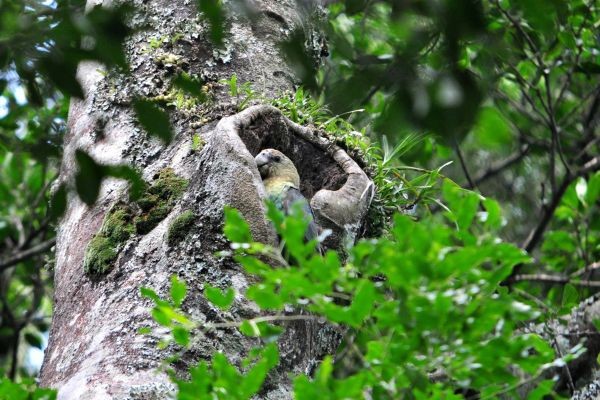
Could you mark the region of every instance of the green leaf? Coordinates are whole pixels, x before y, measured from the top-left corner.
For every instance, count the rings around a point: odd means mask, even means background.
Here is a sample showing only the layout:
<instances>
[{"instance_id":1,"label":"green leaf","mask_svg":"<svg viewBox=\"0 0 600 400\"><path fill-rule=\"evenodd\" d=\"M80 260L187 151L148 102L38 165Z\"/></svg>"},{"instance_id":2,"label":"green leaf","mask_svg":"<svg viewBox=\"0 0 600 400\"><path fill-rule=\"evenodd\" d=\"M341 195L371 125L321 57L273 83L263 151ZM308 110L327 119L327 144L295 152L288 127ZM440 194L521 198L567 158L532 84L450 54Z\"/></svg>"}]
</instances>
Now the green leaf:
<instances>
[{"instance_id":1,"label":"green leaf","mask_svg":"<svg viewBox=\"0 0 600 400\"><path fill-rule=\"evenodd\" d=\"M562 306L565 311L570 311L572 307L578 304L579 300L579 293L577 289L571 284L566 284L563 290L562 302Z\"/></svg>"},{"instance_id":2,"label":"green leaf","mask_svg":"<svg viewBox=\"0 0 600 400\"><path fill-rule=\"evenodd\" d=\"M189 344L190 340L190 335L188 330L180 326L175 326L172 331L173 337L176 343L182 346L186 346Z\"/></svg>"},{"instance_id":3,"label":"green leaf","mask_svg":"<svg viewBox=\"0 0 600 400\"><path fill-rule=\"evenodd\" d=\"M557 251L563 251L571 254L576 252L577 244L577 240L572 233L566 231L561 230L557 231L550 231L545 234L544 239L543 245L542 249L548 254L553 253Z\"/></svg>"},{"instance_id":4,"label":"green leaf","mask_svg":"<svg viewBox=\"0 0 600 400\"><path fill-rule=\"evenodd\" d=\"M103 166L96 163L88 154L83 151L78 149L75 154L76 161L78 166L78 171L75 177L76 188L79 196L86 204L90 205L94 204L98 196L102 180L106 174L106 170Z\"/></svg>"},{"instance_id":5,"label":"green leaf","mask_svg":"<svg viewBox=\"0 0 600 400\"><path fill-rule=\"evenodd\" d=\"M200 151L204 144L202 137L198 134L197 133L192 136L192 145L191 147L193 151Z\"/></svg>"},{"instance_id":6,"label":"green leaf","mask_svg":"<svg viewBox=\"0 0 600 400\"><path fill-rule=\"evenodd\" d=\"M246 294L248 298L254 301L258 304L260 308L265 309L270 309L277 310L283 308L284 302L279 294L277 294L275 290L271 285L260 284L258 285L254 285L249 288L248 289Z\"/></svg>"},{"instance_id":7,"label":"green leaf","mask_svg":"<svg viewBox=\"0 0 600 400\"><path fill-rule=\"evenodd\" d=\"M502 225L502 211L498 202L494 200L489 198L485 198L482 202L486 210L485 225L491 229L499 229Z\"/></svg>"},{"instance_id":8,"label":"green leaf","mask_svg":"<svg viewBox=\"0 0 600 400\"><path fill-rule=\"evenodd\" d=\"M541 2L536 0L522 0L516 3L523 11L526 20L536 29L542 34L552 34L555 27L555 22L557 18L557 4L559 4L561 0L549 0ZM524 25L523 29L527 29Z\"/></svg>"},{"instance_id":9,"label":"green leaf","mask_svg":"<svg viewBox=\"0 0 600 400\"><path fill-rule=\"evenodd\" d=\"M173 303L176 307L180 307L183 301L186 296L187 287L185 281L179 280L177 276L173 275L171 278L171 287L170 292Z\"/></svg>"},{"instance_id":10,"label":"green leaf","mask_svg":"<svg viewBox=\"0 0 600 400\"><path fill-rule=\"evenodd\" d=\"M357 287L356 294L349 309L352 316L352 325L358 328L362 323L371 313L376 298L377 292L373 283L368 280L362 280Z\"/></svg>"},{"instance_id":11,"label":"green leaf","mask_svg":"<svg viewBox=\"0 0 600 400\"><path fill-rule=\"evenodd\" d=\"M234 243L247 243L252 242L252 238L249 225L238 210L230 207L225 207L224 211L225 215L225 220L224 233L228 240Z\"/></svg>"},{"instance_id":12,"label":"green leaf","mask_svg":"<svg viewBox=\"0 0 600 400\"><path fill-rule=\"evenodd\" d=\"M596 172L596 173L592 175L589 179L587 186L587 190L585 196L585 203L592 205L596 203L600 195L600 172Z\"/></svg>"},{"instance_id":13,"label":"green leaf","mask_svg":"<svg viewBox=\"0 0 600 400\"><path fill-rule=\"evenodd\" d=\"M135 201L142 195L146 187L146 185L141 176L136 170L131 167L126 165L106 166L96 163L94 159L82 150L77 150L75 155L78 166L78 171L76 175L76 188L80 198L88 205L92 205L97 199L102 181L107 176L118 178L130 180L130 200ZM61 195L66 196L66 193Z\"/></svg>"},{"instance_id":14,"label":"green leaf","mask_svg":"<svg viewBox=\"0 0 600 400\"><path fill-rule=\"evenodd\" d=\"M320 384L325 386L331 377L333 370L333 362L332 357L329 355L324 358L315 375L315 380L319 382Z\"/></svg>"},{"instance_id":15,"label":"green leaf","mask_svg":"<svg viewBox=\"0 0 600 400\"><path fill-rule=\"evenodd\" d=\"M542 381L538 383L534 390L531 391L527 396L527 400L542 400L548 398L554 398L553 394L555 393L553 389L556 382L552 379L548 379Z\"/></svg>"},{"instance_id":16,"label":"green leaf","mask_svg":"<svg viewBox=\"0 0 600 400\"><path fill-rule=\"evenodd\" d=\"M123 42L132 32L127 23L133 11L132 5L127 4L122 4L115 7L103 7L99 5L94 6L86 15L87 24L81 24L84 28L85 33L94 37L94 46L91 50L93 57L107 65L111 66L115 65L123 69L127 69L127 63L123 48Z\"/></svg>"},{"instance_id":17,"label":"green leaf","mask_svg":"<svg viewBox=\"0 0 600 400\"><path fill-rule=\"evenodd\" d=\"M586 74L600 74L600 64L593 62L589 61L586 61L582 62L577 66L576 71L585 73Z\"/></svg>"},{"instance_id":18,"label":"green leaf","mask_svg":"<svg viewBox=\"0 0 600 400\"><path fill-rule=\"evenodd\" d=\"M84 93L76 77L77 63L67 59L61 59L51 56L43 57L39 62L39 68L61 91L67 95L81 99L84 99Z\"/></svg>"},{"instance_id":19,"label":"green leaf","mask_svg":"<svg viewBox=\"0 0 600 400\"><path fill-rule=\"evenodd\" d=\"M156 303L161 302L160 298L156 292L152 289L147 287L141 287L140 289L140 293L142 297L145 297L152 300Z\"/></svg>"},{"instance_id":20,"label":"green leaf","mask_svg":"<svg viewBox=\"0 0 600 400\"><path fill-rule=\"evenodd\" d=\"M173 133L168 115L162 110L152 103L151 101L142 99L135 99L133 102L133 106L139 122L146 131L151 135L161 139L163 143L167 144L170 143L173 137Z\"/></svg>"},{"instance_id":21,"label":"green leaf","mask_svg":"<svg viewBox=\"0 0 600 400\"><path fill-rule=\"evenodd\" d=\"M52 220L56 220L61 217L64 213L66 209L67 201L67 190L64 183L59 186L59 187L53 194L50 201L50 206L48 212L49 215Z\"/></svg>"},{"instance_id":22,"label":"green leaf","mask_svg":"<svg viewBox=\"0 0 600 400\"><path fill-rule=\"evenodd\" d=\"M229 308L233 302L235 297L235 291L230 287L224 292L219 289L208 284L205 284L204 294L209 301L221 309L225 310Z\"/></svg>"},{"instance_id":23,"label":"green leaf","mask_svg":"<svg viewBox=\"0 0 600 400\"><path fill-rule=\"evenodd\" d=\"M24 336L25 341L31 346L40 349L44 348L43 347L43 341L40 335L35 333L27 332Z\"/></svg>"},{"instance_id":24,"label":"green leaf","mask_svg":"<svg viewBox=\"0 0 600 400\"><path fill-rule=\"evenodd\" d=\"M261 275L267 273L272 270L271 266L254 257L235 257L236 261L240 263L248 273L257 275Z\"/></svg>"},{"instance_id":25,"label":"green leaf","mask_svg":"<svg viewBox=\"0 0 600 400\"><path fill-rule=\"evenodd\" d=\"M492 149L501 149L511 144L513 139L511 128L506 120L497 108L487 107L483 107L480 112L474 127L474 133L480 143L485 147Z\"/></svg>"},{"instance_id":26,"label":"green leaf","mask_svg":"<svg viewBox=\"0 0 600 400\"><path fill-rule=\"evenodd\" d=\"M299 400L327 399L330 397L325 397L326 394L316 383L311 381L306 375L301 374L294 378L294 399Z\"/></svg>"},{"instance_id":27,"label":"green leaf","mask_svg":"<svg viewBox=\"0 0 600 400\"><path fill-rule=\"evenodd\" d=\"M187 73L183 73L176 76L173 80L174 86L183 90L196 98L201 102L205 102L207 100L207 96L202 88L203 82L192 78Z\"/></svg>"},{"instance_id":28,"label":"green leaf","mask_svg":"<svg viewBox=\"0 0 600 400\"><path fill-rule=\"evenodd\" d=\"M160 325L167 327L171 327L172 325L172 321L165 309L164 307L156 307L152 309L151 313L154 320Z\"/></svg>"},{"instance_id":29,"label":"green leaf","mask_svg":"<svg viewBox=\"0 0 600 400\"><path fill-rule=\"evenodd\" d=\"M463 189L452 181L445 179L442 188L444 198L452 212L449 216L457 222L459 228L464 231L468 230L471 225L479 207L480 197L477 193Z\"/></svg>"},{"instance_id":30,"label":"green leaf","mask_svg":"<svg viewBox=\"0 0 600 400\"><path fill-rule=\"evenodd\" d=\"M245 375L239 384L241 393L243 397L249 399L259 391L270 369L271 369L278 363L278 352L276 344L269 344L263 351L261 357L249 371Z\"/></svg>"},{"instance_id":31,"label":"green leaf","mask_svg":"<svg viewBox=\"0 0 600 400\"><path fill-rule=\"evenodd\" d=\"M125 179L130 182L129 197L130 201L136 201L143 195L146 188L146 184L143 179L140 173L135 169L129 166L125 165L119 165L115 166L105 166L106 174L116 178Z\"/></svg>"},{"instance_id":32,"label":"green leaf","mask_svg":"<svg viewBox=\"0 0 600 400\"><path fill-rule=\"evenodd\" d=\"M19 383L13 382L8 378L1 377L0 380L0 400L56 400L56 391L52 389L41 388L37 388L35 383L31 379L22 377Z\"/></svg>"},{"instance_id":33,"label":"green leaf","mask_svg":"<svg viewBox=\"0 0 600 400\"><path fill-rule=\"evenodd\" d=\"M216 0L198 0L196 1L198 9L209 22L210 26L210 39L214 45L219 46L223 43L225 14L220 1Z\"/></svg>"},{"instance_id":34,"label":"green leaf","mask_svg":"<svg viewBox=\"0 0 600 400\"><path fill-rule=\"evenodd\" d=\"M147 335L152 333L152 329L149 327L145 326L138 329L138 334L143 335Z\"/></svg>"},{"instance_id":35,"label":"green leaf","mask_svg":"<svg viewBox=\"0 0 600 400\"><path fill-rule=\"evenodd\" d=\"M232 97L237 97L239 93L238 92L237 78L237 74L234 73L227 82L229 86L229 92Z\"/></svg>"}]
</instances>

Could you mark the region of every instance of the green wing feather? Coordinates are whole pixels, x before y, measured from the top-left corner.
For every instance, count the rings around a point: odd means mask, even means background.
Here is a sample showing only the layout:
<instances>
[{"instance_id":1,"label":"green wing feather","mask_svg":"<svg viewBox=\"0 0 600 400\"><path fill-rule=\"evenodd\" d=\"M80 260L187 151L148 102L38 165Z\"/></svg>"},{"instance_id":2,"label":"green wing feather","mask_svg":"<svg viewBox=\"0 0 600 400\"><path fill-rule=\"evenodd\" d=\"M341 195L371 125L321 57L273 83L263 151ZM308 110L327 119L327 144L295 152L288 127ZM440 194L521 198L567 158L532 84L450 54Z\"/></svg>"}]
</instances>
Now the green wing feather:
<instances>
[{"instance_id":1,"label":"green wing feather","mask_svg":"<svg viewBox=\"0 0 600 400\"><path fill-rule=\"evenodd\" d=\"M318 227L314 220L314 215L310 206L307 200L297 188L289 186L281 198L281 208L286 215L290 213L294 204L299 203L304 214L309 221L308 227L305 233L305 240L309 241L318 237L319 233ZM321 251L320 247L318 250Z\"/></svg>"}]
</instances>

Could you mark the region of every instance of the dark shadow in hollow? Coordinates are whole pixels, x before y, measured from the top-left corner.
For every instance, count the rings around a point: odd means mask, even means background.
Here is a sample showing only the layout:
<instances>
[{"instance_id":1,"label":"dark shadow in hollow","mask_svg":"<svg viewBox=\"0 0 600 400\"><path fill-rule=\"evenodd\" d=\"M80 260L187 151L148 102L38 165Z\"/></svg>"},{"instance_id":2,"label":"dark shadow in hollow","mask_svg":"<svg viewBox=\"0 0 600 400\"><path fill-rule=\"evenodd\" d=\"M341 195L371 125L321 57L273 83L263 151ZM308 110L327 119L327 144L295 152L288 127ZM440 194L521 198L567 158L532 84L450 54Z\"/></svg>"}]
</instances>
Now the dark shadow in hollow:
<instances>
[{"instance_id":1,"label":"dark shadow in hollow","mask_svg":"<svg viewBox=\"0 0 600 400\"><path fill-rule=\"evenodd\" d=\"M301 180L301 191L309 200L318 191L322 189L337 190L341 188L347 180L347 176L337 163L330 156L314 145L288 131L287 124L279 117L269 115L258 119L250 127L240 130L239 135L250 153L255 157L262 149L273 148L282 152L292 160L298 170Z\"/></svg>"}]
</instances>

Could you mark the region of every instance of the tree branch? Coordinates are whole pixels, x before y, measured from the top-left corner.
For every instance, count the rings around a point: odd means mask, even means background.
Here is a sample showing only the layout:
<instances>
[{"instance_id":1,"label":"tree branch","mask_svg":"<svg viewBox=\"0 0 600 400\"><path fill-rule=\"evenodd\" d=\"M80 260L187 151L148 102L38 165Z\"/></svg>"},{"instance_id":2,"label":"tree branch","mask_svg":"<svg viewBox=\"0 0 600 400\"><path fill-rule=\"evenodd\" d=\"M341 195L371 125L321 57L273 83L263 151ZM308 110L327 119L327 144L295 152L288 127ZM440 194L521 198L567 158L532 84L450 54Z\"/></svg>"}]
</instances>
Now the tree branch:
<instances>
[{"instance_id":1,"label":"tree branch","mask_svg":"<svg viewBox=\"0 0 600 400\"><path fill-rule=\"evenodd\" d=\"M529 145L522 145L519 151L510 155L505 159L493 164L485 170L480 174L474 177L467 187L467 188L472 189L476 187L483 182L492 177L500 173L509 167L519 162L529 153L530 147Z\"/></svg>"},{"instance_id":2,"label":"tree branch","mask_svg":"<svg viewBox=\"0 0 600 400\"><path fill-rule=\"evenodd\" d=\"M576 179L600 168L600 161L599 157L595 157L587 162L575 175L567 174L564 178L560 186L554 194L550 203L545 209L541 219L537 226L532 230L521 246L525 251L530 252L536 247L542 236L553 215L569 185Z\"/></svg>"},{"instance_id":3,"label":"tree branch","mask_svg":"<svg viewBox=\"0 0 600 400\"><path fill-rule=\"evenodd\" d=\"M455 140L455 146L454 144L455 151L459 159L461 167L466 178L468 182L468 187L472 189L476 187L476 185L472 179L468 170L462 153L460 149L459 145Z\"/></svg>"},{"instance_id":4,"label":"tree branch","mask_svg":"<svg viewBox=\"0 0 600 400\"><path fill-rule=\"evenodd\" d=\"M540 242L547 227L552 219L553 215L568 187L573 181L579 177L595 171L600 170L600 157L595 157L590 160L580 169L574 175L568 174L564 177L563 181L557 191L553 196L549 205L545 208L539 223L530 233L520 247L530 253ZM504 280L504 284L510 284L516 281L517 276L527 276L532 277L537 275L519 275L524 264L518 264L513 269L512 273ZM586 281L578 281L581 282L588 282ZM600 287L600 282L597 286Z\"/></svg>"},{"instance_id":5,"label":"tree branch","mask_svg":"<svg viewBox=\"0 0 600 400\"><path fill-rule=\"evenodd\" d=\"M0 272L14 265L27 259L45 252L53 246L54 246L56 242L56 238L53 238L38 244L20 252L18 252L10 257L4 260L0 261Z\"/></svg>"},{"instance_id":6,"label":"tree branch","mask_svg":"<svg viewBox=\"0 0 600 400\"><path fill-rule=\"evenodd\" d=\"M560 203L561 200L568 187L576 177L566 175L561 184L553 194L551 202L544 209L541 219L535 228L531 230L526 240L522 243L521 247L528 252L531 252L537 245L542 238L543 234L552 218L556 209ZM516 271L518 268L515 268Z\"/></svg>"},{"instance_id":7,"label":"tree branch","mask_svg":"<svg viewBox=\"0 0 600 400\"><path fill-rule=\"evenodd\" d=\"M562 285L569 284L576 286L594 288L600 288L600 281L586 280L581 280L573 279L568 276L559 275L541 274L520 274L513 277L513 282L524 282L522 281L556 284Z\"/></svg>"}]
</instances>

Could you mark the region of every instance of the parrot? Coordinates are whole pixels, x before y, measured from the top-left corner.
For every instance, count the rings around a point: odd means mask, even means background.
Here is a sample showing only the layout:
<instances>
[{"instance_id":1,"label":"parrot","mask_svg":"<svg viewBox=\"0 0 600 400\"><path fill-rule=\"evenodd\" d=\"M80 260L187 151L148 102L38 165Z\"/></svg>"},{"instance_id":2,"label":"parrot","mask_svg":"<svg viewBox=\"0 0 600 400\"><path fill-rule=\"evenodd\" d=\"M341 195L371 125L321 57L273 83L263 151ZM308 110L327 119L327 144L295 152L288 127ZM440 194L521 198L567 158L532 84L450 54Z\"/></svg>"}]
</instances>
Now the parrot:
<instances>
[{"instance_id":1,"label":"parrot","mask_svg":"<svg viewBox=\"0 0 600 400\"><path fill-rule=\"evenodd\" d=\"M305 241L309 241L318 237L319 233L319 228L315 222L313 212L308 201L302 194L299 189L300 185L300 178L296 168L292 161L280 151L273 149L264 149L255 157L255 161L261 176L266 192L268 200L272 200L276 207L286 215L291 214L291 209L294 204L299 203L306 219L309 221L308 227L305 233ZM322 253L320 246L317 246L317 252Z\"/></svg>"}]
</instances>

